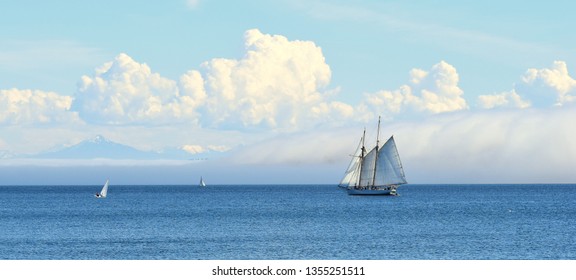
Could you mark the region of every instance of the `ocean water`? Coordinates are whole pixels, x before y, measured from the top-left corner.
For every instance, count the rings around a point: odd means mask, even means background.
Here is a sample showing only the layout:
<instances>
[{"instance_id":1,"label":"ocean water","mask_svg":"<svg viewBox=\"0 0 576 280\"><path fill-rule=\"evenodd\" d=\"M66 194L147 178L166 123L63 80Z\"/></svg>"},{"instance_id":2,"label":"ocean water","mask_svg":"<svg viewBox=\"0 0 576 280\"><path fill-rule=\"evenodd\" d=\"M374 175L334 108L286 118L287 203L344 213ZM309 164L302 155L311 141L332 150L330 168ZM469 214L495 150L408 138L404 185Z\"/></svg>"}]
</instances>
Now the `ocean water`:
<instances>
[{"instance_id":1,"label":"ocean water","mask_svg":"<svg viewBox=\"0 0 576 280\"><path fill-rule=\"evenodd\" d=\"M194 186L120 186L111 184L107 199L96 199L92 196L102 186L0 186L0 259L72 260L79 259L148 260L153 259L186 260L289 259L301 260L314 259L398 259L402 260L487 259L527 260L536 259L576 259L576 185L405 185L399 188L399 197L352 196L333 185L225 185L202 188Z\"/></svg>"}]
</instances>

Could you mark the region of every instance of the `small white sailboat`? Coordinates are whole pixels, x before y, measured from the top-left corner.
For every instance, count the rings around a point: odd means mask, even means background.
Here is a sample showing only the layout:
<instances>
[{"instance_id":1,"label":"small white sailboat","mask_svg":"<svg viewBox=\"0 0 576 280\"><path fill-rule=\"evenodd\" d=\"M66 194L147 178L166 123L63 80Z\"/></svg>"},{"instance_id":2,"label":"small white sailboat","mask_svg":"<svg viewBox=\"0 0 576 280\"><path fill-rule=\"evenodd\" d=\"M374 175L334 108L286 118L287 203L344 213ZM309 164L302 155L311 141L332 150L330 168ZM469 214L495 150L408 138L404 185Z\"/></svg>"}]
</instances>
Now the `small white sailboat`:
<instances>
[{"instance_id":1,"label":"small white sailboat","mask_svg":"<svg viewBox=\"0 0 576 280\"><path fill-rule=\"evenodd\" d=\"M100 192L95 194L95 197L98 198L106 198L109 184L109 179L107 179L101 191Z\"/></svg>"},{"instance_id":2,"label":"small white sailboat","mask_svg":"<svg viewBox=\"0 0 576 280\"><path fill-rule=\"evenodd\" d=\"M364 143L365 139L365 129L358 147L339 186L347 189L348 194L353 195L397 195L396 189L400 185L407 183L393 135L381 146L379 146L380 119L379 117L376 146L367 153Z\"/></svg>"},{"instance_id":3,"label":"small white sailboat","mask_svg":"<svg viewBox=\"0 0 576 280\"><path fill-rule=\"evenodd\" d=\"M206 185L202 177L201 176L199 186L202 187L206 187Z\"/></svg>"}]
</instances>

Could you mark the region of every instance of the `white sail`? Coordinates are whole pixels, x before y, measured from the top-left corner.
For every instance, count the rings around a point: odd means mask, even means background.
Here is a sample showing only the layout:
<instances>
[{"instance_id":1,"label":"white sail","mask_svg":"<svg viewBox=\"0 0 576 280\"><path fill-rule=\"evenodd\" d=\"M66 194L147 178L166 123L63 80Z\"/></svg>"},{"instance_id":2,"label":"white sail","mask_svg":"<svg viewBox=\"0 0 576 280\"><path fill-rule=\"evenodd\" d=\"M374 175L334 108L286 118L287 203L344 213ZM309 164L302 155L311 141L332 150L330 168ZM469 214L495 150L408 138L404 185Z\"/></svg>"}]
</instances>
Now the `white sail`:
<instances>
[{"instance_id":1,"label":"white sail","mask_svg":"<svg viewBox=\"0 0 576 280\"><path fill-rule=\"evenodd\" d=\"M199 185L201 187L205 187L206 185L202 177L201 177Z\"/></svg>"},{"instance_id":2,"label":"white sail","mask_svg":"<svg viewBox=\"0 0 576 280\"><path fill-rule=\"evenodd\" d=\"M361 158L361 154L363 145L363 137L361 139L355 153L353 155L350 163L346 171L344 176L339 185L340 187L357 186L358 180Z\"/></svg>"},{"instance_id":3,"label":"white sail","mask_svg":"<svg viewBox=\"0 0 576 280\"><path fill-rule=\"evenodd\" d=\"M393 136L391 136L387 141L380 149L378 153L378 159L376 165L376 174L375 178L374 185L378 186L406 184L407 183L403 169L397 149Z\"/></svg>"},{"instance_id":4,"label":"white sail","mask_svg":"<svg viewBox=\"0 0 576 280\"><path fill-rule=\"evenodd\" d=\"M340 187L344 187L355 186L358 184L359 176L360 162L360 158L358 157L354 157L351 162L348 170L345 174L344 178L341 181L339 185Z\"/></svg>"},{"instance_id":5,"label":"white sail","mask_svg":"<svg viewBox=\"0 0 576 280\"><path fill-rule=\"evenodd\" d=\"M106 198L109 184L109 179L107 179L101 191L95 195L97 199L98 198Z\"/></svg>"},{"instance_id":6,"label":"white sail","mask_svg":"<svg viewBox=\"0 0 576 280\"><path fill-rule=\"evenodd\" d=\"M362 160L361 168L359 184L359 186L364 187L373 185L374 175L376 160L376 148L374 148L365 156L363 162Z\"/></svg>"}]
</instances>

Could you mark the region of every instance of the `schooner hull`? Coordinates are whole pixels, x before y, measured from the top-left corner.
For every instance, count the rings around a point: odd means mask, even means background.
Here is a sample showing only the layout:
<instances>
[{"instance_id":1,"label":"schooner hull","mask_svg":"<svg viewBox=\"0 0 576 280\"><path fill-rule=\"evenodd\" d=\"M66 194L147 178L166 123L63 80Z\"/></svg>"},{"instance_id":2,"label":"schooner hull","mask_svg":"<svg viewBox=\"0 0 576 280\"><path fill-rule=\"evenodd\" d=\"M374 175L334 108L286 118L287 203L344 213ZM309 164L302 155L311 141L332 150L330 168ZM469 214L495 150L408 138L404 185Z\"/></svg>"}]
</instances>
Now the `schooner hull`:
<instances>
[{"instance_id":1,"label":"schooner hull","mask_svg":"<svg viewBox=\"0 0 576 280\"><path fill-rule=\"evenodd\" d=\"M360 189L348 188L347 191L349 195L397 195L395 190L391 189Z\"/></svg>"}]
</instances>

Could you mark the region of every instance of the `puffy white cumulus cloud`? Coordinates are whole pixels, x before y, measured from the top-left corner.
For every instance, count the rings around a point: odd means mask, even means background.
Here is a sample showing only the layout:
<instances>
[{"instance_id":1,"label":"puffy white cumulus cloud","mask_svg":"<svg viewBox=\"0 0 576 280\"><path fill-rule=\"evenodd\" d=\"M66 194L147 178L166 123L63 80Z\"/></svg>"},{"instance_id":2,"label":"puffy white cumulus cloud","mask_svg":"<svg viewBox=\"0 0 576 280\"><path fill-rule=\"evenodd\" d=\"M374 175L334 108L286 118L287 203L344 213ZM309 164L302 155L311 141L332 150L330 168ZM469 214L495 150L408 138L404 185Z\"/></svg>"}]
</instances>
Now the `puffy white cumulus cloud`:
<instances>
[{"instance_id":1,"label":"puffy white cumulus cloud","mask_svg":"<svg viewBox=\"0 0 576 280\"><path fill-rule=\"evenodd\" d=\"M322 120L326 121L328 120L333 123L340 121L340 122L353 119L354 117L355 109L350 105L342 102L336 101L330 102L324 102L310 108L309 115L313 120Z\"/></svg>"},{"instance_id":2,"label":"puffy white cumulus cloud","mask_svg":"<svg viewBox=\"0 0 576 280\"><path fill-rule=\"evenodd\" d=\"M443 61L433 66L429 72L421 69L413 69L410 73L410 78L408 84L402 86L398 89L393 91L383 90L373 94L367 94L359 107L359 112L369 112L364 116L372 118L371 114L377 114L386 116L389 118L402 112L422 112L435 114L439 113L450 112L468 109L467 101L462 97L463 91L458 87L459 77L455 67Z\"/></svg>"},{"instance_id":3,"label":"puffy white cumulus cloud","mask_svg":"<svg viewBox=\"0 0 576 280\"><path fill-rule=\"evenodd\" d=\"M67 123L80 121L77 114L70 111L72 101L72 97L68 96L63 96L53 92L48 92L37 90L23 90L15 89L0 90L0 123L11 125L34 124Z\"/></svg>"},{"instance_id":4,"label":"puffy white cumulus cloud","mask_svg":"<svg viewBox=\"0 0 576 280\"><path fill-rule=\"evenodd\" d=\"M203 116L210 126L237 126L286 129L292 129L304 124L316 121L323 118L349 114L350 107L342 103L327 102L327 94L321 92L329 83L331 76L331 69L326 63L320 47L309 41L290 41L285 36L263 34L259 30L253 29L245 32L245 40L246 54L240 59L214 59L203 64L205 72L205 83L208 96Z\"/></svg>"},{"instance_id":5,"label":"puffy white cumulus cloud","mask_svg":"<svg viewBox=\"0 0 576 280\"><path fill-rule=\"evenodd\" d=\"M181 76L179 80L179 91L180 111L177 117L190 117L194 119L198 118L199 114L196 112L198 107L203 106L205 103L207 96L206 92L204 88L204 80L199 71L194 70L190 70Z\"/></svg>"},{"instance_id":6,"label":"puffy white cumulus cloud","mask_svg":"<svg viewBox=\"0 0 576 280\"><path fill-rule=\"evenodd\" d=\"M425 111L435 113L449 112L467 109L467 104L463 97L463 91L458 87L459 77L455 67L443 61L433 66L429 73L418 69L411 71L412 83L411 87L414 93L419 93L420 97L412 100L408 99L409 104L413 103L417 110Z\"/></svg>"},{"instance_id":7,"label":"puffy white cumulus cloud","mask_svg":"<svg viewBox=\"0 0 576 280\"><path fill-rule=\"evenodd\" d=\"M522 79L522 84L518 87L517 91L529 97L537 103L546 106L551 104L558 105L562 105L576 101L576 80L571 77L568 72L567 64L562 61L555 61L551 68L537 69L532 68L528 70Z\"/></svg>"},{"instance_id":8,"label":"puffy white cumulus cloud","mask_svg":"<svg viewBox=\"0 0 576 280\"><path fill-rule=\"evenodd\" d=\"M478 97L478 107L485 109L489 109L498 107L511 108L526 108L530 107L531 103L525 100L518 94L513 90L509 92L504 92L499 94L487 95L482 95Z\"/></svg>"},{"instance_id":9,"label":"puffy white cumulus cloud","mask_svg":"<svg viewBox=\"0 0 576 280\"><path fill-rule=\"evenodd\" d=\"M116 125L137 124L143 123L150 124L164 124L178 122L196 122L198 117L195 110L205 98L205 93L203 87L203 79L197 71L190 71L181 76L179 83L161 76L157 73L153 73L148 65L138 63L126 54L120 54L113 61L106 63L95 71L94 77L83 76L80 81L72 109L78 111L81 117L87 122Z\"/></svg>"},{"instance_id":10,"label":"puffy white cumulus cloud","mask_svg":"<svg viewBox=\"0 0 576 280\"><path fill-rule=\"evenodd\" d=\"M72 108L77 111L86 122L117 125L138 124L170 124L175 122L200 123L207 127L226 128L297 130L301 127L334 120L344 120L353 115L353 107L345 103L328 100L334 91L324 90L330 81L331 71L323 55L320 47L309 41L290 41L285 36L264 34L255 29L245 32L245 42L246 52L240 60L219 58L202 63L202 71L191 70L181 76L178 82L162 77L145 64L138 63L125 54L121 54L95 71L94 75L81 78Z\"/></svg>"},{"instance_id":11,"label":"puffy white cumulus cloud","mask_svg":"<svg viewBox=\"0 0 576 280\"><path fill-rule=\"evenodd\" d=\"M478 97L478 107L488 109L497 107L514 108L541 107L560 106L572 103L576 100L576 80L571 77L568 72L567 64L562 61L555 61L551 68L536 69L532 68L528 69L524 75L511 91L498 94L486 95L482 95Z\"/></svg>"}]
</instances>

